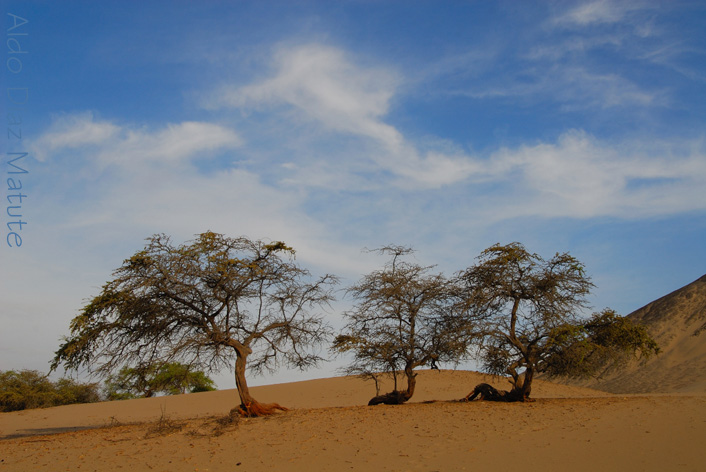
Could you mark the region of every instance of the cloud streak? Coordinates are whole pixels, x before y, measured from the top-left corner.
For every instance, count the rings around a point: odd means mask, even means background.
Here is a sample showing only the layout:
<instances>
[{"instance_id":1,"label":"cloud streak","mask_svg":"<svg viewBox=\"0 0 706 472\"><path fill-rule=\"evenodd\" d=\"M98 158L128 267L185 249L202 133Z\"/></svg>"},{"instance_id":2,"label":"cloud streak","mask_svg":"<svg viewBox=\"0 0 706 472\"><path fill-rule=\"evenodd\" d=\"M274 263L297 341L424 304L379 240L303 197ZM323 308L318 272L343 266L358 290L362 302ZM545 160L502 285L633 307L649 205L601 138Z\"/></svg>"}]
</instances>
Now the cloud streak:
<instances>
[{"instance_id":1,"label":"cloud streak","mask_svg":"<svg viewBox=\"0 0 706 472\"><path fill-rule=\"evenodd\" d=\"M698 146L684 154L682 142L653 143L654 151L644 152L638 141L604 142L580 130L565 132L554 141L500 149L481 155L460 151L451 154L444 150L423 150L403 133L385 121L400 85L391 71L359 66L351 62L343 51L329 46L310 44L288 48L282 47L274 54L269 75L249 85L222 86L209 100L225 108L256 112L295 122L305 120L316 130L303 150L292 155L285 167L291 173L282 182L304 188L321 182L329 191L355 188L360 184L367 193L385 195L391 183L399 191L427 190L431 198L446 186L453 185L470 197L483 195L488 202L483 211L495 220L525 216L591 218L606 216L628 218L670 214L706 208L706 172L703 147ZM577 67L557 67L555 71L538 79L538 83L514 89L510 86L498 89L497 95L552 93L564 102L599 108L649 106L662 100L661 96L646 92L619 75L594 73ZM354 138L339 153L357 161L357 165L346 167L343 163L335 169L307 161L305 154L318 146L316 140L331 134ZM283 133L277 146L286 149L294 148L289 143L301 138ZM362 172L374 176L376 168L379 176L362 184L356 176ZM358 156L352 149L360 149Z\"/></svg>"},{"instance_id":2,"label":"cloud streak","mask_svg":"<svg viewBox=\"0 0 706 472\"><path fill-rule=\"evenodd\" d=\"M624 21L631 13L641 11L647 9L648 5L642 2L633 0L629 1L619 0L593 0L595 1L582 2L570 8L562 14L552 19L552 23L559 26L574 26L585 27L594 25L609 24L614 24Z\"/></svg>"},{"instance_id":3,"label":"cloud streak","mask_svg":"<svg viewBox=\"0 0 706 472\"><path fill-rule=\"evenodd\" d=\"M384 121L397 85L395 74L386 69L358 66L352 63L341 50L318 44L311 44L294 47L280 47L273 56L271 76L251 85L222 87L204 103L208 107L221 106L241 109L272 110L281 104L296 110L304 120L310 120L326 130L356 136L373 143L376 147L369 157L383 170L390 172L408 182L400 182L401 185L417 185L424 188L434 188L460 181L472 172L472 166L466 159L437 153L423 153L407 140L399 130Z\"/></svg>"},{"instance_id":4,"label":"cloud streak","mask_svg":"<svg viewBox=\"0 0 706 472\"><path fill-rule=\"evenodd\" d=\"M472 48L438 60L433 68L437 70L432 78L445 85L436 94L446 93L481 100L510 103L515 107L529 109L538 105L554 107L559 113L582 111L591 116L598 115L604 110L630 110L638 107L647 110L675 107L673 89L662 82L645 80L644 73L654 72L652 68L661 61L663 65L693 77L697 74L680 53L685 47L678 32L663 24L656 26L653 11L656 5L646 2L598 1L563 3L558 10L549 9L544 18L537 18L540 27L522 31L523 36L514 41L495 40L476 49Z\"/></svg>"},{"instance_id":5,"label":"cloud streak","mask_svg":"<svg viewBox=\"0 0 706 472\"><path fill-rule=\"evenodd\" d=\"M85 112L57 117L46 132L32 144L34 154L42 161L51 155L74 149L83 149L92 148L95 152L95 162L104 166L111 165L126 168L133 165L138 161L142 163L173 165L186 162L211 152L239 147L242 143L241 138L233 131L217 124L190 121L166 125L158 131L137 128L123 127L104 120L96 120L91 112Z\"/></svg>"},{"instance_id":6,"label":"cloud streak","mask_svg":"<svg viewBox=\"0 0 706 472\"><path fill-rule=\"evenodd\" d=\"M548 218L645 217L706 209L706 153L699 142L687 150L680 142L651 143L652 150L634 140L604 142L580 130L564 132L555 142L544 141L475 154L462 150L423 148L386 120L402 84L398 75L389 69L356 65L343 50L319 44L276 48L267 76L250 84L221 86L203 102L207 106L260 114L282 123L276 139L263 142L256 126L236 133L232 127L208 122L185 121L153 129L98 120L89 113L60 116L36 142L37 154L44 157L80 149L93 176L114 168L123 171L120 181L113 179L108 189L95 189L106 210L99 219L103 221L139 205L136 199L126 206L120 194L129 193L151 203L143 212L131 212L147 228L152 214L169 215L169 208L178 207L190 222L215 220L219 214L233 212L247 227L262 228L262 234L309 234L297 221L308 221L304 226L322 225L318 230L326 234L327 223L307 217L312 202L306 196L315 189L317 195L340 192L355 192L384 199L398 192L424 191L434 200L449 186L470 201L483 198L483 210L471 210L476 216L497 221L532 215ZM555 75L561 83L583 76L591 88L582 92L580 84L571 88L573 94L602 90L602 106L655 101L617 76L593 76L579 69L562 68ZM236 165L233 157L209 176L200 174L195 167L197 160L222 157L236 151L248 164ZM260 212L252 209L260 202L290 202ZM258 155L287 155L278 166ZM340 146L333 161L327 151L331 139ZM336 210L317 204L319 216ZM127 192L128 185L145 190ZM303 121L310 134L300 133ZM536 86L549 90L550 82ZM84 221L98 221L84 214ZM380 208L382 214L395 210ZM199 188L192 193L184 188Z\"/></svg>"},{"instance_id":7,"label":"cloud streak","mask_svg":"<svg viewBox=\"0 0 706 472\"><path fill-rule=\"evenodd\" d=\"M609 145L578 131L564 133L555 144L544 143L499 151L489 159L486 174L489 181L511 181L514 194L520 202L514 209L515 216L526 216L592 218L608 216L628 219L672 214L706 209L706 152L700 144L694 147L674 144L650 143L659 149L648 152L644 152L645 143L624 143Z\"/></svg>"}]
</instances>

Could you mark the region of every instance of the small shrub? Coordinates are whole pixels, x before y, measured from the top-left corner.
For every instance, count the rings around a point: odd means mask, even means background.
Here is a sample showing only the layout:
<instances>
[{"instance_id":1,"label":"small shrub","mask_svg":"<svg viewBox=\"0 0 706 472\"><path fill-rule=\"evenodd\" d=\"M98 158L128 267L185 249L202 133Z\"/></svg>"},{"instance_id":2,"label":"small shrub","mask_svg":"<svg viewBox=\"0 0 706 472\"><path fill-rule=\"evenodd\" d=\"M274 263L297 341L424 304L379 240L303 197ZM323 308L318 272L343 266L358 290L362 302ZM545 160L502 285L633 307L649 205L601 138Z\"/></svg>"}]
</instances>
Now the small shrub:
<instances>
[{"instance_id":1,"label":"small shrub","mask_svg":"<svg viewBox=\"0 0 706 472\"><path fill-rule=\"evenodd\" d=\"M166 415L166 409L162 407L160 419L151 427L147 430L146 438L149 438L157 436L163 436L175 433L181 431L185 427L186 423L173 420Z\"/></svg>"}]
</instances>

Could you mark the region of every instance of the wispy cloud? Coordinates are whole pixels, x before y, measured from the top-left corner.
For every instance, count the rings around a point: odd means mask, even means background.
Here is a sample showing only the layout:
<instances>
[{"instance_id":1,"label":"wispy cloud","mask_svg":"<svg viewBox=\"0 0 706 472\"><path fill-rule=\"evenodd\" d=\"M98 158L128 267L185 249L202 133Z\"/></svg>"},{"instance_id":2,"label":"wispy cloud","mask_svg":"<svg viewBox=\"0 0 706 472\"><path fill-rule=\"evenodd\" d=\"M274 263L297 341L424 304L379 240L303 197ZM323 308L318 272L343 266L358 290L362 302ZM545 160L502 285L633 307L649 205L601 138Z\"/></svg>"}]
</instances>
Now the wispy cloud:
<instances>
[{"instance_id":1,"label":"wispy cloud","mask_svg":"<svg viewBox=\"0 0 706 472\"><path fill-rule=\"evenodd\" d=\"M242 143L241 138L232 130L216 124L201 122L183 122L176 124L169 124L155 132L143 130L126 130L120 141L111 149L105 149L99 154L99 158L106 162L115 163L122 165L131 164L136 161L145 162L158 162L170 165L200 157L214 151L238 148Z\"/></svg>"},{"instance_id":2,"label":"wispy cloud","mask_svg":"<svg viewBox=\"0 0 706 472\"><path fill-rule=\"evenodd\" d=\"M392 127L380 120L389 111L389 102L395 91L396 80L389 70L357 67L347 60L342 50L316 44L289 48L280 48L273 56L274 76L258 83L241 87L226 86L220 93L219 104L237 107L256 107L284 103L292 106L328 127L335 130L369 137L379 141L392 150L398 149L402 141L400 134Z\"/></svg>"},{"instance_id":3,"label":"wispy cloud","mask_svg":"<svg viewBox=\"0 0 706 472\"><path fill-rule=\"evenodd\" d=\"M706 209L706 151L699 142L691 146L678 143L640 142L604 143L580 131L565 132L556 143L544 143L500 150L492 155L486 165L485 180L508 183L503 190L514 196L516 204L510 207L494 208L500 218L523 216L589 218L609 216L631 219Z\"/></svg>"},{"instance_id":4,"label":"wispy cloud","mask_svg":"<svg viewBox=\"0 0 706 472\"><path fill-rule=\"evenodd\" d=\"M40 189L52 192L54 199L62 198L68 212L43 214L41 218L48 227L53 227L57 237L67 231L78 231L92 241L120 241L137 234L142 238L157 232L165 232L181 239L188 239L198 232L210 230L236 235L244 234L254 238L278 238L292 244L304 254L303 258L325 266L333 253L341 267L358 267L357 255L348 253L358 248L330 247L332 243L326 242L327 226L307 215L304 195L298 186L269 185L263 181L270 178L271 168L265 163L254 163L252 171L234 164L232 158L208 172L200 172L194 163L203 158L217 158L236 152L244 142L238 133L221 125L204 122L183 122L150 129L129 123L118 125L108 120L96 120L90 112L59 116L33 144L33 148L44 156L44 164L36 173L50 173L57 185ZM111 130L106 132L85 133L91 130ZM129 226L125 225L125 216L129 214Z\"/></svg>"},{"instance_id":5,"label":"wispy cloud","mask_svg":"<svg viewBox=\"0 0 706 472\"><path fill-rule=\"evenodd\" d=\"M579 130L564 133L555 143L547 142L491 151L484 157L459 150L450 153L445 149L423 149L384 120L400 86L389 70L367 68L353 64L343 51L329 46L311 44L278 50L274 56L271 71L263 80L249 85L228 85L209 98L224 107L282 116L286 120L306 120L321 131L284 165L288 172L282 182L298 187L319 186L332 190L353 189L383 195L391 183L405 191L424 189L431 191L450 184L466 188L467 195L476 195L476 185L482 186L485 199L497 192L483 210L497 219L526 216L590 218L604 216L628 217L658 215L704 208L701 197L706 177L702 148L675 159L675 150L684 147L676 141L666 145L655 144L655 151L645 153L636 142L606 143ZM594 109L647 107L667 103L661 92L650 92L618 74L594 72L584 67L554 64L549 70L529 69L524 75L525 83L500 82L494 89L457 92L475 98L532 96L560 101L565 109ZM322 132L349 135L361 140L358 144L354 141L338 151L344 158L334 164L358 158L357 166L313 163L303 156L316 148ZM283 134L278 145L288 150L299 137ZM370 179L376 168L385 171L388 176ZM361 174L369 176L363 182L356 177Z\"/></svg>"},{"instance_id":6,"label":"wispy cloud","mask_svg":"<svg viewBox=\"0 0 706 472\"><path fill-rule=\"evenodd\" d=\"M452 184L469 199L484 198L483 212L495 220L526 216L588 218L606 216L627 217L662 215L706 208L706 167L703 146L696 145L686 153L680 142L654 143L648 152L639 141L605 142L579 130L564 133L554 142L542 142L488 151L483 155L427 145L424 149L385 120L399 91L400 80L394 70L356 65L343 50L319 44L277 48L266 78L250 84L222 86L208 97L209 105L278 117L284 124L274 140L258 139L253 128L237 133L229 127L207 122L184 122L151 129L96 120L90 113L60 117L36 143L37 151L44 156L70 149L90 150L90 167L100 170L108 166L131 170L102 197L104 212L100 217L104 221L139 203L118 196L128 184L145 191L129 192L151 202L143 217L133 208L134 219L148 226L156 205L164 216L174 204L192 221L209 221L224 213L236 211L239 221L275 235L301 226L291 220L306 221L308 208L307 192L315 188L319 192L353 191L384 199L392 192L422 190L435 199L440 188ZM656 94L649 94L619 76L595 74L580 68L562 67L553 71L551 79L538 76L535 84L475 92L476 97L552 93L564 102L604 108L634 105L649 106L662 98ZM203 157L222 155L236 150L249 158L247 166L221 166L211 176L200 175L188 164ZM258 200L290 203L264 212L254 210ZM275 165L257 155L287 155L287 160ZM303 121L317 131L303 138L297 127ZM329 136L337 138L336 159L331 159ZM318 216L336 211L318 203ZM306 228L327 223L308 221ZM295 124L296 132L287 132L288 123ZM189 187L201 189L193 194L182 189ZM179 228L176 217L165 219ZM311 234L303 226L300 234ZM135 162L144 164L136 171Z\"/></svg>"},{"instance_id":7,"label":"wispy cloud","mask_svg":"<svg viewBox=\"0 0 706 472\"><path fill-rule=\"evenodd\" d=\"M509 101L516 106L529 108L540 104L555 107L558 112L583 110L590 116L608 109L645 109L674 106L670 89L660 81L646 82L643 75L663 56L666 44L671 58L682 47L675 46L673 32L661 25L656 27L653 12L655 5L650 3L613 0L594 1L561 3L553 13L534 27L521 30L520 34L523 40L508 42L497 40L477 51L471 49L449 57L443 57L431 67L436 73L429 77L442 86L435 92L465 96L481 100L498 100ZM681 70L694 68L680 64Z\"/></svg>"},{"instance_id":8,"label":"wispy cloud","mask_svg":"<svg viewBox=\"0 0 706 472\"><path fill-rule=\"evenodd\" d=\"M623 108L663 106L670 102L666 92L661 90L647 90L630 80L616 73L599 73L580 66L562 65L553 64L542 67L532 66L501 77L491 85L487 81L479 82L478 85L449 91L451 94L480 99L520 99L520 103L534 104L539 101L555 104L562 111L587 110L601 110L611 108Z\"/></svg>"},{"instance_id":9,"label":"wispy cloud","mask_svg":"<svg viewBox=\"0 0 706 472\"><path fill-rule=\"evenodd\" d=\"M46 132L33 143L33 151L40 160L45 160L54 153L60 153L68 149L93 148L95 157L94 162L103 165L113 164L122 167L131 166L138 161L144 164L161 162L171 165L199 157L204 153L224 149L234 149L242 144L241 138L233 131L217 124L201 122L185 122L166 125L161 129L155 131L142 128L131 128L118 125L106 120L96 120L92 113L85 112L57 117Z\"/></svg>"},{"instance_id":10,"label":"wispy cloud","mask_svg":"<svg viewBox=\"0 0 706 472\"><path fill-rule=\"evenodd\" d=\"M55 118L48 130L33 145L34 154L38 160L43 161L47 156L56 151L91 145L99 145L105 143L119 135L121 130L119 126L106 121L96 121L92 112L74 113Z\"/></svg>"},{"instance_id":11,"label":"wispy cloud","mask_svg":"<svg viewBox=\"0 0 706 472\"><path fill-rule=\"evenodd\" d=\"M613 24L623 21L633 12L643 10L649 6L644 2L632 0L592 0L594 1L582 2L570 8L562 14L551 19L553 24L563 26L587 26L599 24Z\"/></svg>"},{"instance_id":12,"label":"wispy cloud","mask_svg":"<svg viewBox=\"0 0 706 472\"><path fill-rule=\"evenodd\" d=\"M272 75L254 84L241 86L233 85L224 86L205 101L205 106L265 110L276 110L278 106L284 105L298 112L300 119L312 121L321 129L354 136L365 140L373 147L367 158L373 161L382 169L408 181L401 181L401 185L417 185L431 188L460 181L470 174L472 166L466 159L434 153L424 154L397 129L384 121L398 83L397 75L388 69L358 66L351 62L342 50L318 44L311 44L294 47L282 47L273 55Z\"/></svg>"}]
</instances>

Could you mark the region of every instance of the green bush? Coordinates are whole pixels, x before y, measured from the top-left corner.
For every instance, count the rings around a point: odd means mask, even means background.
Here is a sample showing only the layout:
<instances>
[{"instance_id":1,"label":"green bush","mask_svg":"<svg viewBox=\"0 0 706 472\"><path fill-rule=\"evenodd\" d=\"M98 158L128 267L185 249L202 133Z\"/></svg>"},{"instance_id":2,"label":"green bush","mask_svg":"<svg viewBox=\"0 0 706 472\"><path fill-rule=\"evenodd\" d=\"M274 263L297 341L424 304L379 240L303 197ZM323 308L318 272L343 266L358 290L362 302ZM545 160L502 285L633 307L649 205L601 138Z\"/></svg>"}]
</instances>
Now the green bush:
<instances>
[{"instance_id":1,"label":"green bush","mask_svg":"<svg viewBox=\"0 0 706 472\"><path fill-rule=\"evenodd\" d=\"M189 366L179 363L174 362L152 365L140 366L132 368L125 366L115 374L108 376L105 383L104 395L107 400L119 400L141 398L146 398L161 394L170 395L211 391L215 390L215 383L204 372L191 370Z\"/></svg>"},{"instance_id":2,"label":"green bush","mask_svg":"<svg viewBox=\"0 0 706 472\"><path fill-rule=\"evenodd\" d=\"M77 382L72 379L62 378L56 382L55 386L57 394L57 405L61 405L81 403L91 403L101 401L101 397L99 391L99 387L97 383L81 383Z\"/></svg>"},{"instance_id":3,"label":"green bush","mask_svg":"<svg viewBox=\"0 0 706 472\"><path fill-rule=\"evenodd\" d=\"M63 378L55 382L50 381L47 376L37 371L31 370L11 371L0 371L0 411L5 412L36 408L41 408L78 403L86 403L100 401L99 389L97 384L83 384L70 379Z\"/></svg>"}]
</instances>

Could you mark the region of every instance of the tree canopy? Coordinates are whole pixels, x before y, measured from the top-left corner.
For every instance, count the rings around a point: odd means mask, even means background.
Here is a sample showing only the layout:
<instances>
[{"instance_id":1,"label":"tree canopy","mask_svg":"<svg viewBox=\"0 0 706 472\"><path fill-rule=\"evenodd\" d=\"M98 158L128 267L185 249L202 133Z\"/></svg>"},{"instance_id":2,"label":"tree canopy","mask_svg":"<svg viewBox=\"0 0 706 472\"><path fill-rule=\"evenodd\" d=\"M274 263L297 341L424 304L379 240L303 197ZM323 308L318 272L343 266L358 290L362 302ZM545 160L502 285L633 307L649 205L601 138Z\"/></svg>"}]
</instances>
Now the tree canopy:
<instances>
[{"instance_id":1,"label":"tree canopy","mask_svg":"<svg viewBox=\"0 0 706 472\"><path fill-rule=\"evenodd\" d=\"M70 335L64 338L52 362L52 371L62 365L67 370L83 369L108 379L109 390L116 396L183 392L190 388L208 389L211 385L204 373L233 367L242 415L258 416L286 409L277 404L262 405L251 396L246 379L246 369L256 373L285 366L306 369L322 360L319 350L332 333L322 314L332 300L337 278L329 274L316 278L294 261L294 250L281 241L267 242L206 232L186 243L176 246L167 235L151 236L145 247L123 262L97 296L90 300L70 323ZM355 303L344 315L346 326L333 342L333 351L353 353L353 362L346 372L376 379L380 372L391 374L396 381L392 392L374 397L369 404L406 402L414 395L417 367L437 367L440 362L456 362L471 355L481 360L486 371L511 377L512 391L501 394L483 387L469 394L523 401L529 398L534 374L587 376L621 364L632 354L648 356L659 349L643 328L607 309L586 320L587 296L593 286L582 263L566 252L546 260L517 243L494 245L481 253L476 264L450 279L408 259L414 250L403 246L385 246L376 252L391 257L382 269L368 273L346 291ZM398 373L407 379L406 389L398 390Z\"/></svg>"},{"instance_id":2,"label":"tree canopy","mask_svg":"<svg viewBox=\"0 0 706 472\"><path fill-rule=\"evenodd\" d=\"M174 395L215 390L215 384L204 372L192 370L189 366L175 362L158 365L153 365L133 367L123 367L115 374L108 376L105 383L105 394L108 400L118 400L152 396L160 394Z\"/></svg>"},{"instance_id":3,"label":"tree canopy","mask_svg":"<svg viewBox=\"0 0 706 472\"><path fill-rule=\"evenodd\" d=\"M615 366L624 355L638 353L646 356L658 351L656 343L650 338L645 329L607 309L587 320L582 315L587 306L587 297L593 285L587 275L583 264L567 253L558 253L548 260L529 252L520 243L512 243L504 246L495 245L482 252L476 264L458 275L465 293L463 309L472 328L475 352L488 372L511 376L512 390L501 399L523 401L529 398L534 374L543 372L549 375L582 376L592 375L610 359ZM482 392L478 389L468 397Z\"/></svg>"},{"instance_id":4,"label":"tree canopy","mask_svg":"<svg viewBox=\"0 0 706 472\"><path fill-rule=\"evenodd\" d=\"M70 334L54 355L52 370L61 365L68 369L86 368L97 375L107 376L126 366L150 366L179 362L201 370L214 371L233 366L243 415L266 415L281 406L260 404L250 395L245 376L246 367L255 372L277 369L282 364L303 369L315 365L322 359L315 349L327 340L330 332L321 312L333 298L332 291L337 279L329 274L316 279L294 262L294 250L282 242L266 242L243 237L233 238L207 231L192 241L176 246L168 236L160 234L149 237L147 246L128 259L114 272L113 277L70 323Z\"/></svg>"},{"instance_id":5,"label":"tree canopy","mask_svg":"<svg viewBox=\"0 0 706 472\"><path fill-rule=\"evenodd\" d=\"M410 399L414 393L416 382L414 369L423 366L437 367L437 362L457 360L465 351L464 339L450 321L454 296L454 285L441 274L432 273L431 269L402 259L413 252L410 248L399 246L386 246L377 252L392 256L382 270L372 271L347 290L356 302L353 309L343 314L348 321L342 333L336 337L332 348L339 352L353 351L354 359L347 372L375 379L378 372L388 372L396 379L393 392L373 398L369 404L386 403L401 403ZM397 390L397 372L403 373L407 380L407 388L401 392Z\"/></svg>"}]
</instances>

